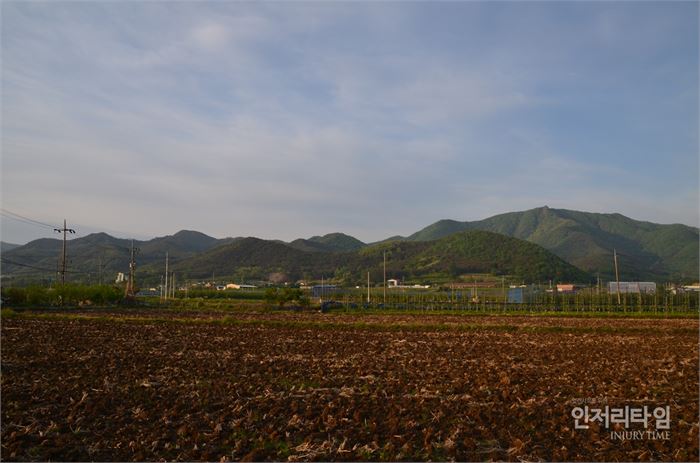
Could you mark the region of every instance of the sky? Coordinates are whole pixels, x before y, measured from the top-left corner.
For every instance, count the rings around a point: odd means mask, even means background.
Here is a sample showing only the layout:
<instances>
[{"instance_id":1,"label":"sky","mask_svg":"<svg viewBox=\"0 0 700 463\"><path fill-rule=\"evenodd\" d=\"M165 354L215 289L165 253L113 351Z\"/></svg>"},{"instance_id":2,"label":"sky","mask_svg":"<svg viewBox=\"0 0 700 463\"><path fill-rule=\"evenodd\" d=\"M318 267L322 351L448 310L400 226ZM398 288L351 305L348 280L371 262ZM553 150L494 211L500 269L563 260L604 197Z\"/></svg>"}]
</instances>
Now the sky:
<instances>
[{"instance_id":1,"label":"sky","mask_svg":"<svg viewBox=\"0 0 700 463\"><path fill-rule=\"evenodd\" d=\"M1 202L3 210L50 225L67 220L79 237L99 230L121 237L150 238L190 228L216 237L251 236L288 240L341 231L367 242L412 233L440 219L477 220L501 213L545 206L595 212L617 212L638 220L699 226L698 108L698 2L347 2L14 2L1 2ZM60 237L50 229L2 214L0 239L21 244L40 237Z\"/></svg>"}]
</instances>

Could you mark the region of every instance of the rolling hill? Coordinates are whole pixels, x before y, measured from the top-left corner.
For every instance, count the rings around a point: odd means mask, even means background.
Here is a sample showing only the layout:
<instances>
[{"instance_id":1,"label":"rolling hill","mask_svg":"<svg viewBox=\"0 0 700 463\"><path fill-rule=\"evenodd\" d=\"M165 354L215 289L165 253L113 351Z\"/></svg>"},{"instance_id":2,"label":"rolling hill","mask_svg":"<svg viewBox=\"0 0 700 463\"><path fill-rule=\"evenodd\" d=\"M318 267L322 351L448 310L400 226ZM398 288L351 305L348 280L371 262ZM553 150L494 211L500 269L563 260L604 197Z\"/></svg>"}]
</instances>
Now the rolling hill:
<instances>
[{"instance_id":1,"label":"rolling hill","mask_svg":"<svg viewBox=\"0 0 700 463\"><path fill-rule=\"evenodd\" d=\"M105 233L95 233L83 237L67 240L68 272L68 280L99 281L101 274L103 282L112 280L117 272L128 272L131 240L115 238ZM40 278L55 278L58 267L62 244L60 239L37 239L27 244L2 253L2 272L4 277L9 276L20 280L25 277ZM138 248L137 261L139 267L157 262L163 262L167 251L172 261L189 257L219 245L228 244L236 239L228 238L219 240L198 232L184 230L175 234L144 241L134 240L134 246Z\"/></svg>"},{"instance_id":2,"label":"rolling hill","mask_svg":"<svg viewBox=\"0 0 700 463\"><path fill-rule=\"evenodd\" d=\"M8 243L3 241L0 241L0 253L3 253L21 246L22 245L12 243Z\"/></svg>"},{"instance_id":3,"label":"rolling hill","mask_svg":"<svg viewBox=\"0 0 700 463\"><path fill-rule=\"evenodd\" d=\"M540 245L572 264L593 274L598 273L603 277L611 278L613 274L613 248L617 249L622 279L635 280L645 279L658 280L675 279L698 280L699 264L699 236L697 228L678 224L664 225L634 220L619 214L603 214L548 208L547 206L526 211L502 214L479 221L461 222L450 220L441 220L403 239L410 241L426 241L435 240L463 230L484 230L503 234L532 242Z\"/></svg>"},{"instance_id":4,"label":"rolling hill","mask_svg":"<svg viewBox=\"0 0 700 463\"><path fill-rule=\"evenodd\" d=\"M308 239L298 239L288 243L292 247L304 251L333 252L354 251L362 248L367 245L359 240L351 236L341 233L332 233L322 236L314 236Z\"/></svg>"},{"instance_id":5,"label":"rolling hill","mask_svg":"<svg viewBox=\"0 0 700 463\"><path fill-rule=\"evenodd\" d=\"M397 241L367 246L355 251L333 252L301 250L287 244L254 238L249 238L215 248L173 264L173 270L187 278L207 278L213 274L231 276L239 280L261 279L266 280L271 273L283 273L289 280L331 278L344 279L349 284L362 283L367 270L373 274L376 282L382 270L383 252L387 252L388 260L387 273L394 278L427 279L437 276L456 276L463 273L491 273L512 275L527 281L543 281L547 280L589 282L592 277L537 245L521 240L490 232L473 230L458 233L432 242L410 241ZM160 269L153 268L154 273Z\"/></svg>"},{"instance_id":6,"label":"rolling hill","mask_svg":"<svg viewBox=\"0 0 700 463\"><path fill-rule=\"evenodd\" d=\"M604 279L613 279L612 249L618 249L621 280L698 281L699 229L683 225L664 225L634 220L619 214L600 214L543 207L526 211L506 213L478 221L466 222L441 220L407 237L398 236L369 245L349 235L337 233L286 242L253 238L233 238L217 239L195 231L183 230L175 234L133 243L139 249L137 263L140 274L152 279L159 278L163 271L165 252L169 253L172 268L195 279L217 275L235 276L239 279L266 279L270 273L281 273L298 279L350 274L354 278L368 269L378 272L377 250L391 250L390 269L395 277L426 278L431 274L449 275L456 272L489 271L519 275L530 281L550 279L585 281L597 273ZM67 241L70 278L97 281L101 273L108 282L119 272L127 272L131 240L117 239L103 232ZM39 239L20 247L2 249L2 276L19 282L30 277L35 280L55 278L61 246L60 239ZM545 255L539 245L573 266L569 268ZM463 232L490 231L489 235L463 235ZM517 240L501 242L499 235ZM527 248L523 242L538 246ZM573 267L586 271L578 274ZM458 241L467 236L469 242ZM508 249L507 258L501 253Z\"/></svg>"}]
</instances>

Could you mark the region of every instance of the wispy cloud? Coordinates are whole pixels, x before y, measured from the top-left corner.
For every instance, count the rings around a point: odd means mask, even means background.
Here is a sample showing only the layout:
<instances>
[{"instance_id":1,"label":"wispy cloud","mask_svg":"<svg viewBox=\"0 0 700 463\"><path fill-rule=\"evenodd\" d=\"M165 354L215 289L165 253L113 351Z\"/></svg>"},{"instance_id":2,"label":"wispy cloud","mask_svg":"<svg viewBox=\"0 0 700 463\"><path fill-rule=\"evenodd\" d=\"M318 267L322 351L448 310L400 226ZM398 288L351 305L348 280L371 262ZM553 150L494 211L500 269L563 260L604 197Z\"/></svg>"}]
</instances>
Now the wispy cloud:
<instances>
[{"instance_id":1,"label":"wispy cloud","mask_svg":"<svg viewBox=\"0 0 700 463\"><path fill-rule=\"evenodd\" d=\"M410 232L440 218L470 219L542 205L620 212L640 219L698 224L697 98L697 5L678 3L662 7L638 3L614 4L402 4L332 4L162 3L4 3L2 18L2 201L4 206L47 221L70 215L74 221L147 235L168 234L180 228L197 228L217 236L248 235L287 239L343 229L367 241Z\"/></svg>"}]
</instances>

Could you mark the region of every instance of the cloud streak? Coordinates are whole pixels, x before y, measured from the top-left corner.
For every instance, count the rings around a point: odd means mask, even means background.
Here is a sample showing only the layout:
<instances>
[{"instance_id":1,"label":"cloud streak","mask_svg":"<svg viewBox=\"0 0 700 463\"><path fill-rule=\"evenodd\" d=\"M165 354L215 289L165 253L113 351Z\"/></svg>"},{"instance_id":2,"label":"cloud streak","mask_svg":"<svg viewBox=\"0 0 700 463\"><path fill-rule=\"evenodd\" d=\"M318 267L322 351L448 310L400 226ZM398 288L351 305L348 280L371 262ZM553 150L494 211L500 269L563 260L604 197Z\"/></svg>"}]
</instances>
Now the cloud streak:
<instances>
[{"instance_id":1,"label":"cloud streak","mask_svg":"<svg viewBox=\"0 0 700 463\"><path fill-rule=\"evenodd\" d=\"M55 4L7 2L2 7L2 206L43 220L60 220L65 214L77 222L148 236L195 228L216 236L250 235L287 239L341 230L368 241L411 232L439 218L477 219L498 213L544 205L596 211L615 211L640 219L698 225L697 94L697 5L680 3L657 9L645 4L449 4L445 10L426 4L362 4L350 9L341 4L286 4L274 9L265 4L203 3ZM21 239L3 223L3 240ZM649 29L661 34L649 40Z\"/></svg>"}]
</instances>

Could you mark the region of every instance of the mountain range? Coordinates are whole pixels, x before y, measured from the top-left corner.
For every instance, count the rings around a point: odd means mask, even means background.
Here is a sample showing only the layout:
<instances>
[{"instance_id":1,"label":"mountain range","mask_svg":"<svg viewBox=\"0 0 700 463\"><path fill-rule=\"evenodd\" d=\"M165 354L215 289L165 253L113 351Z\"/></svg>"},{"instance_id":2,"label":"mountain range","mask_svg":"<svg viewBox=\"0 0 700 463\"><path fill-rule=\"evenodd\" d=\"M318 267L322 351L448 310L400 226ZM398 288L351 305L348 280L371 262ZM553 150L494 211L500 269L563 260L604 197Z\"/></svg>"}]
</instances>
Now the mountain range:
<instances>
[{"instance_id":1,"label":"mountain range","mask_svg":"<svg viewBox=\"0 0 700 463\"><path fill-rule=\"evenodd\" d=\"M427 280L453 277L461 273L483 272L510 275L526 281L592 281L597 273L603 279L613 278L613 248L618 252L621 280L698 280L698 229L684 225L665 225L637 221L618 214L600 214L545 207L503 214L479 221L467 222L440 220L409 236L396 236L378 243L368 244L341 232L287 242L247 237L217 239L199 232L183 230L175 234L146 241L135 241L139 274L148 280L156 281L162 273L166 251L173 270L188 278L202 278L214 275L234 277L239 281L247 279L265 279L272 273L292 279L315 279L324 276L353 282L367 271L379 272L384 251L389 254L388 271L392 277ZM116 272L127 272L131 240L115 238L105 233L97 233L68 241L69 279L113 280ZM20 281L39 278L55 278L61 246L59 239L39 239L22 246L2 245L2 276Z\"/></svg>"},{"instance_id":2,"label":"mountain range","mask_svg":"<svg viewBox=\"0 0 700 463\"><path fill-rule=\"evenodd\" d=\"M617 251L621 277L631 280L649 279L654 280L681 279L698 279L699 265L699 237L698 228L679 224L665 225L633 220L620 214L602 214L550 208L546 206L526 211L501 214L480 221L464 222L441 220L403 239L414 241L434 240L462 230L484 230L504 234L540 245L572 264L588 272L610 279L613 275L613 249Z\"/></svg>"},{"instance_id":3,"label":"mountain range","mask_svg":"<svg viewBox=\"0 0 700 463\"><path fill-rule=\"evenodd\" d=\"M591 276L571 265L537 245L503 235L479 230L469 230L432 241L395 241L363 246L359 249L346 251L312 251L302 250L287 244L255 238L246 238L227 245L217 247L191 258L174 263L173 270L190 278L204 278L212 274L235 275L238 280L264 279L271 274L285 274L287 280L331 278L342 281L346 284L362 284L366 272L370 271L375 282L382 276L384 253L387 257L387 274L392 278L412 280L435 281L470 273L485 273L509 275L519 280L542 281L553 279L559 281L589 281Z\"/></svg>"}]
</instances>

